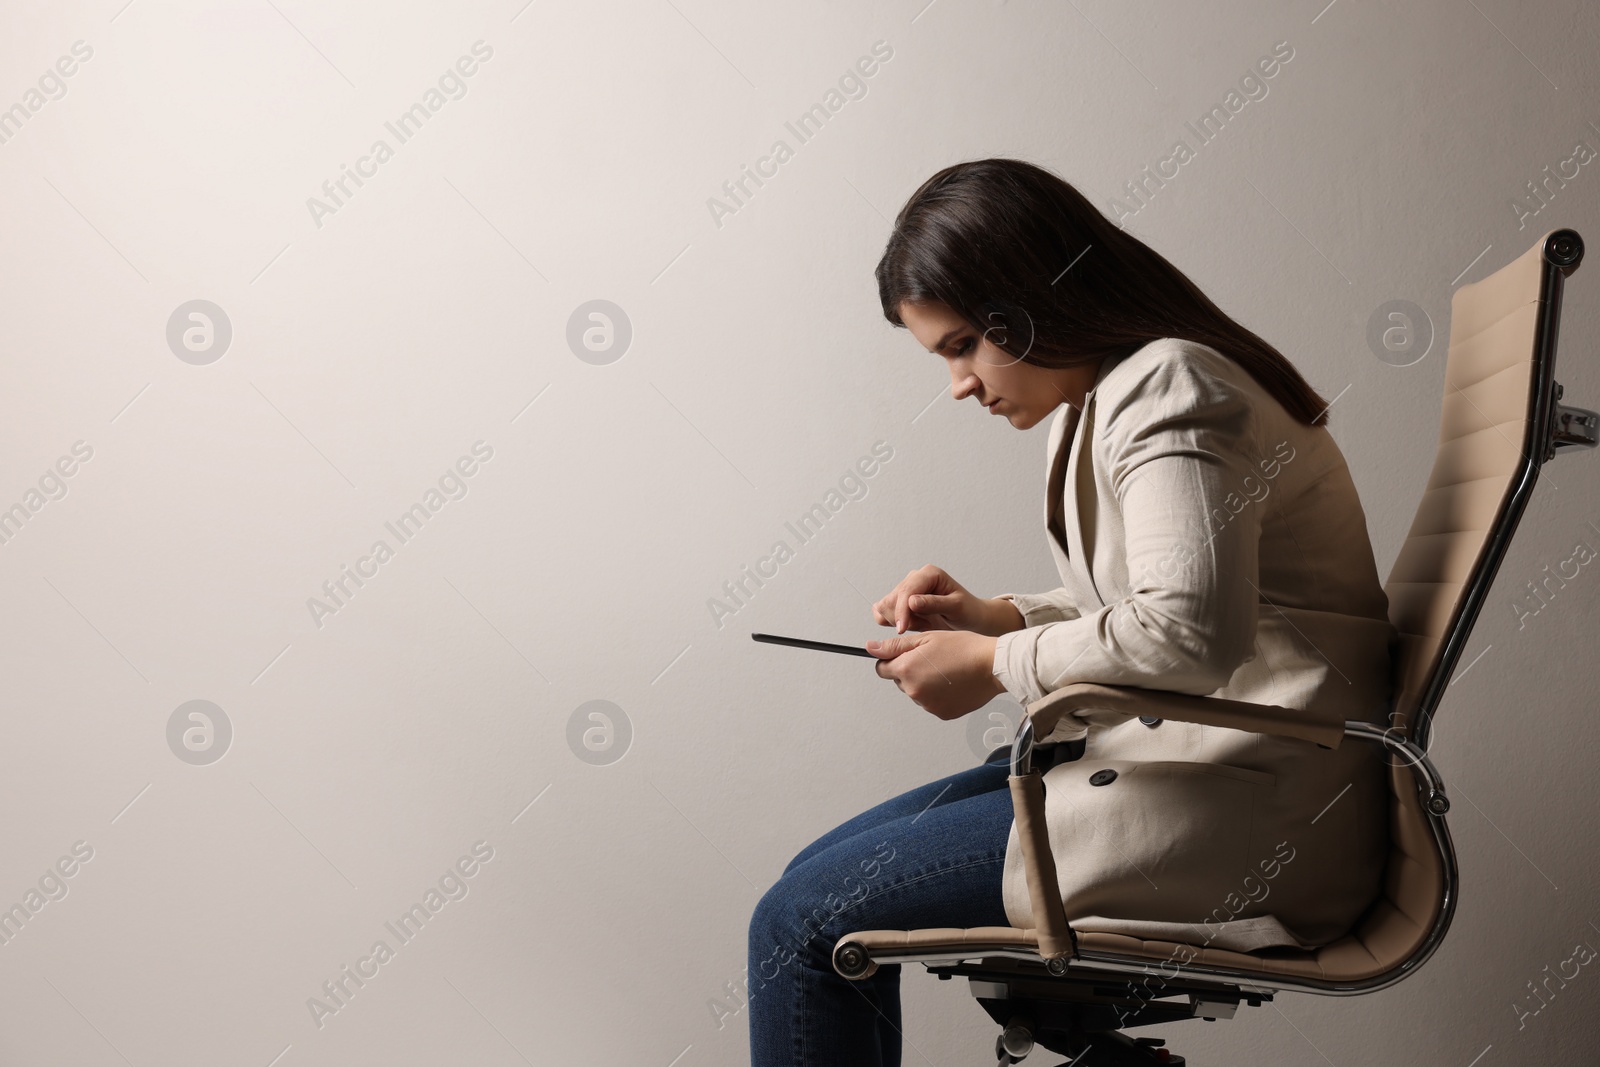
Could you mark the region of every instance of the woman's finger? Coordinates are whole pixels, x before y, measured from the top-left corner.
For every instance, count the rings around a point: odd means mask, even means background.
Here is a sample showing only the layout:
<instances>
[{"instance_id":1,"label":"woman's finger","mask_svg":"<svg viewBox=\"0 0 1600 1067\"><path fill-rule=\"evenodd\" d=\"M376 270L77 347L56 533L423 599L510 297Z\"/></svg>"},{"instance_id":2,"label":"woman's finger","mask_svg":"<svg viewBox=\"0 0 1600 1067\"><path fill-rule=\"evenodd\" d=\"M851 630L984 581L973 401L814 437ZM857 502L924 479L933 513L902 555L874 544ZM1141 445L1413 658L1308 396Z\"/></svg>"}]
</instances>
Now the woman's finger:
<instances>
[{"instance_id":1,"label":"woman's finger","mask_svg":"<svg viewBox=\"0 0 1600 1067\"><path fill-rule=\"evenodd\" d=\"M900 609L900 601L915 578L917 572L913 572L891 589L890 593L872 605L875 621L881 625L895 625L898 620Z\"/></svg>"},{"instance_id":2,"label":"woman's finger","mask_svg":"<svg viewBox=\"0 0 1600 1067\"><path fill-rule=\"evenodd\" d=\"M873 605L873 611L875 620L878 624L887 626L895 624L898 607L898 600L905 586L905 581L896 586L893 590Z\"/></svg>"},{"instance_id":3,"label":"woman's finger","mask_svg":"<svg viewBox=\"0 0 1600 1067\"><path fill-rule=\"evenodd\" d=\"M922 618L923 612L913 606L913 600L918 600L925 595L925 583L908 587L903 593L901 606L897 614L898 632L904 633L908 628L919 628L927 621Z\"/></svg>"},{"instance_id":4,"label":"woman's finger","mask_svg":"<svg viewBox=\"0 0 1600 1067\"><path fill-rule=\"evenodd\" d=\"M953 594L940 595L923 593L910 597L909 607L922 616L937 615L957 615L961 607L959 597Z\"/></svg>"},{"instance_id":5,"label":"woman's finger","mask_svg":"<svg viewBox=\"0 0 1600 1067\"><path fill-rule=\"evenodd\" d=\"M875 621L881 625L894 625L898 633L903 633L908 629L924 629L929 621L925 616L937 613L937 609L930 611L922 609L911 603L912 598L935 594L944 589L959 590L959 586L939 568L930 565L910 572L887 596L871 606Z\"/></svg>"}]
</instances>

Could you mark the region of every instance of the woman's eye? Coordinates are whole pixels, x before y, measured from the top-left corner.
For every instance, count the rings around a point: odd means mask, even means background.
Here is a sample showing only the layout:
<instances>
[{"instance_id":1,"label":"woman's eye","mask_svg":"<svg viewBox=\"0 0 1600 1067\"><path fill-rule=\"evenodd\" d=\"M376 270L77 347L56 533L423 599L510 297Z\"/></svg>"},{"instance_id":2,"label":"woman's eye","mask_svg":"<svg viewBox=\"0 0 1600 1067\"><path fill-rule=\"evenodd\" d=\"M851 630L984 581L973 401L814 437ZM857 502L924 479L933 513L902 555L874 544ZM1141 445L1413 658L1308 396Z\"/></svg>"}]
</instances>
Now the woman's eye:
<instances>
[{"instance_id":1,"label":"woman's eye","mask_svg":"<svg viewBox=\"0 0 1600 1067\"><path fill-rule=\"evenodd\" d=\"M965 338L955 351L958 356L967 354L973 346L972 338Z\"/></svg>"}]
</instances>

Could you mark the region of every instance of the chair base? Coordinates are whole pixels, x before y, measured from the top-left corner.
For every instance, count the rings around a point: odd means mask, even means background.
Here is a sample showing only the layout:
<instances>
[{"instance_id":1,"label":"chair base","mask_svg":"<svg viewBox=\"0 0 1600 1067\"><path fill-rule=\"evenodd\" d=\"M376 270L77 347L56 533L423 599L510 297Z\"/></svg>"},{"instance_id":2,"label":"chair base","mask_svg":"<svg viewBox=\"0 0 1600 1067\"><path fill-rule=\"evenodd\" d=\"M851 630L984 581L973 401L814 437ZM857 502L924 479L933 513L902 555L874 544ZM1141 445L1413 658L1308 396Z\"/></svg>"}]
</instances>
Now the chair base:
<instances>
[{"instance_id":1,"label":"chair base","mask_svg":"<svg viewBox=\"0 0 1600 1067\"><path fill-rule=\"evenodd\" d=\"M1040 1044L1051 1051L1069 1055L1072 1059L1059 1063L1056 1067L1176 1067L1185 1067L1187 1060L1183 1056L1175 1054L1164 1048L1159 1039L1130 1039L1121 1034L1112 1033L1063 1044ZM997 1040L997 1064L1002 1067L1020 1062L1020 1058L1012 1056L1004 1049L1004 1036Z\"/></svg>"},{"instance_id":2,"label":"chair base","mask_svg":"<svg viewBox=\"0 0 1600 1067\"><path fill-rule=\"evenodd\" d=\"M978 1003L1003 1030L995 1049L1000 1066L1017 1063L1036 1047L1071 1057L1071 1067L1182 1067L1186 1060L1165 1047L1164 1039L1128 1037L1121 1030L1194 1018L1231 1018L1241 999L1253 1006L1272 999L1269 993L1243 993L1235 987L1201 982L1174 983L1161 991L1161 998L1142 997L1132 983L1085 976L1078 980L1051 976L1039 965L1008 958L988 958L973 962L924 965L942 980L965 976Z\"/></svg>"}]
</instances>

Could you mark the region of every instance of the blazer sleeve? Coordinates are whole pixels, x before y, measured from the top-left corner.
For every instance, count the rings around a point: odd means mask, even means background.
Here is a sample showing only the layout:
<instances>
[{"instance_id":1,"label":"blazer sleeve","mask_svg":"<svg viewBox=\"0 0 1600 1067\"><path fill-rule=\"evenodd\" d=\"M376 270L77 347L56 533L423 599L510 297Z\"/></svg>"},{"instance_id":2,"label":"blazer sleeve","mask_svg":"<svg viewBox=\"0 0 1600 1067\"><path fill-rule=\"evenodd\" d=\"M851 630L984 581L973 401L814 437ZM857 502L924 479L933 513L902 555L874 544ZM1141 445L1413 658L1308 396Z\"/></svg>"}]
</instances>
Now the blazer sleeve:
<instances>
[{"instance_id":1,"label":"blazer sleeve","mask_svg":"<svg viewBox=\"0 0 1600 1067\"><path fill-rule=\"evenodd\" d=\"M1024 706L1065 685L1079 681L1162 689L1204 696L1223 686L1253 653L1258 607L1259 508L1243 495L1257 455L1257 419L1250 395L1179 349L1130 382L1105 379L1097 392L1096 443L1123 516L1128 595L1087 615L1034 625L998 637L993 670L1008 692Z\"/></svg>"},{"instance_id":2,"label":"blazer sleeve","mask_svg":"<svg viewBox=\"0 0 1600 1067\"><path fill-rule=\"evenodd\" d=\"M1044 623L1074 619L1082 615L1068 595L1066 587L1062 586L1050 592L1037 594L1015 593L1000 593L996 599L1010 600L1023 618L1025 627L1040 625Z\"/></svg>"}]
</instances>

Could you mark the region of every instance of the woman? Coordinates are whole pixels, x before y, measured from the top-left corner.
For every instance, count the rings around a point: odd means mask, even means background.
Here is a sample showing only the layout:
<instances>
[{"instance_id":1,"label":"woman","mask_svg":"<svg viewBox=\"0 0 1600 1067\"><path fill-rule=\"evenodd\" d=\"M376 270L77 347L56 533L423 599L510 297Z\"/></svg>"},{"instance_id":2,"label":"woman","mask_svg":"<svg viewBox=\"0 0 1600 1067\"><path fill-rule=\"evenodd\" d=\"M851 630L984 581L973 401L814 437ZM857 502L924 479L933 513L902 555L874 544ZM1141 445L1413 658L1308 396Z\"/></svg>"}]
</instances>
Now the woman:
<instances>
[{"instance_id":1,"label":"woman","mask_svg":"<svg viewBox=\"0 0 1600 1067\"><path fill-rule=\"evenodd\" d=\"M1062 586L1048 593L978 597L934 565L914 570L871 609L898 636L869 644L878 673L939 719L955 719L1006 693L1025 705L1066 684L1087 681L1275 704L1319 719L1384 721L1394 637L1355 486L1326 424L1329 405L1276 349L1228 317L1165 258L1111 223L1068 183L1024 161L992 159L954 165L930 177L901 210L876 274L885 316L948 364L955 399L970 398L1023 431L1051 416L1045 519ZM1047 822L1067 916L1075 926L1247 951L1324 944L1344 934L1375 896L1388 844L1383 764L1358 744L1331 750L1293 738L1109 713L1063 720L1044 749ZM899 1064L899 965L852 983L833 972L829 956L838 937L853 930L1033 925L1001 749L982 765L912 790L851 819L802 850L755 908L748 940L752 1064Z\"/></svg>"}]
</instances>

